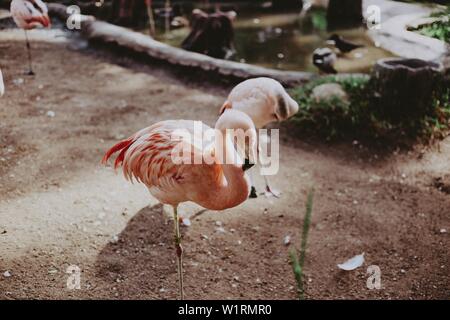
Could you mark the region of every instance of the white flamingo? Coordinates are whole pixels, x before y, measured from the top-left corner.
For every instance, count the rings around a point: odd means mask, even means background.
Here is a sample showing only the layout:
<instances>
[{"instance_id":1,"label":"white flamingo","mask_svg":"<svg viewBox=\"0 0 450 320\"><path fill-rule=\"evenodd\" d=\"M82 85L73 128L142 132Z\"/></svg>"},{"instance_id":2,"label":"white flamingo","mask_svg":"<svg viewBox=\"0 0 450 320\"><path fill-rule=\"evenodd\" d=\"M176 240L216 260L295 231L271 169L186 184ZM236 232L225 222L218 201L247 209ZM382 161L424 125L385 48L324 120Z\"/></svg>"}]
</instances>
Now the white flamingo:
<instances>
[{"instance_id":1,"label":"white flamingo","mask_svg":"<svg viewBox=\"0 0 450 320\"><path fill-rule=\"evenodd\" d=\"M34 75L32 67L32 61L31 50L29 41L27 31L39 27L50 27L51 25L50 19L48 15L48 10L46 5L43 1L39 0L11 0L10 11L15 22L18 27L24 30L25 34L26 44L28 56L29 68L28 75Z\"/></svg>"},{"instance_id":2,"label":"white flamingo","mask_svg":"<svg viewBox=\"0 0 450 320\"><path fill-rule=\"evenodd\" d=\"M239 110L247 114L253 121L257 129L262 128L272 122L280 122L286 120L296 114L299 109L298 103L292 99L282 85L277 81L271 78L263 77L259 77L242 82L232 89L226 101L220 109L220 113L229 108ZM265 188L267 194L272 195L276 197L280 197L280 192L272 188L267 177L263 176L266 184ZM252 187L250 197L254 198L257 197L256 188L252 182ZM265 138L260 133L259 138ZM263 158L261 162L265 162Z\"/></svg>"}]
</instances>

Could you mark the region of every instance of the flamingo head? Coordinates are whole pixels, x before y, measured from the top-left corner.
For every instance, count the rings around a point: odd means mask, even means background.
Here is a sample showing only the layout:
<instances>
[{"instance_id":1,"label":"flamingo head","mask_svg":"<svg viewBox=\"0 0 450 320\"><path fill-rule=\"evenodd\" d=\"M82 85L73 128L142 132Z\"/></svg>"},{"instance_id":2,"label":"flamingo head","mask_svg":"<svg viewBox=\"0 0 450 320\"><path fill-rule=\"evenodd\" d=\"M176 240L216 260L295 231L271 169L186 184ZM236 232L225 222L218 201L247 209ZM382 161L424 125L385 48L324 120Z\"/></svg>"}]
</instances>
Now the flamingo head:
<instances>
[{"instance_id":1,"label":"flamingo head","mask_svg":"<svg viewBox=\"0 0 450 320\"><path fill-rule=\"evenodd\" d=\"M231 92L219 113L223 113L227 109L232 108L241 111L249 116L253 121L257 129L261 128L270 123L283 121L291 117L298 112L299 107L297 102L293 99L290 96L280 83L274 79L261 77L244 81L236 86Z\"/></svg>"},{"instance_id":2,"label":"flamingo head","mask_svg":"<svg viewBox=\"0 0 450 320\"><path fill-rule=\"evenodd\" d=\"M31 5L27 6L28 10L31 11L31 16L28 20L27 22L30 26L31 28L38 27L43 26L41 27L47 28L51 27L51 22L50 18L48 14L48 9L45 3L41 0L31 0L31 2L35 5Z\"/></svg>"},{"instance_id":3,"label":"flamingo head","mask_svg":"<svg viewBox=\"0 0 450 320\"><path fill-rule=\"evenodd\" d=\"M220 131L221 131L224 136L231 139L234 143L237 151L240 158L245 160L241 162L243 171L245 171L252 167L256 163L257 145L257 135L254 123L250 117L243 112L238 110L229 109L224 111L217 121L215 128Z\"/></svg>"}]
</instances>

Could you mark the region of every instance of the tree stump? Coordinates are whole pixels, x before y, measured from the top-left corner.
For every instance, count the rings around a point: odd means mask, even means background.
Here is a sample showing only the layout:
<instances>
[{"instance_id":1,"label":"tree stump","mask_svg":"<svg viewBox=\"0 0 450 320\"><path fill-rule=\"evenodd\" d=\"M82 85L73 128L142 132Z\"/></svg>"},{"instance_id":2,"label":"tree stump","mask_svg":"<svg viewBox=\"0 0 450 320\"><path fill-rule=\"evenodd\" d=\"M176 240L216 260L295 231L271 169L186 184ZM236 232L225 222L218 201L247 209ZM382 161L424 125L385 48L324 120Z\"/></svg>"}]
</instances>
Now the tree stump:
<instances>
[{"instance_id":1,"label":"tree stump","mask_svg":"<svg viewBox=\"0 0 450 320\"><path fill-rule=\"evenodd\" d=\"M190 34L186 37L182 43L182 48L186 50L205 54L215 58L224 59L228 58L234 54L234 44L233 46L234 31L232 22L237 14L233 11L227 12L216 12L211 14L195 8L192 15L191 28Z\"/></svg>"},{"instance_id":2,"label":"tree stump","mask_svg":"<svg viewBox=\"0 0 450 320\"><path fill-rule=\"evenodd\" d=\"M417 59L388 58L379 60L375 65L372 72L371 83L377 99L377 111L386 119L396 122L404 121L408 119L419 119L425 116L434 114L432 100L435 89L439 88L443 80L443 69L441 65L434 62Z\"/></svg>"},{"instance_id":3,"label":"tree stump","mask_svg":"<svg viewBox=\"0 0 450 320\"><path fill-rule=\"evenodd\" d=\"M147 20L147 15L146 6L144 0L113 0L111 6L111 16L109 20L115 24L124 26L131 27L143 26Z\"/></svg>"},{"instance_id":4,"label":"tree stump","mask_svg":"<svg viewBox=\"0 0 450 320\"><path fill-rule=\"evenodd\" d=\"M362 0L330 0L327 11L327 26L328 30L333 30L343 28L349 28L360 27L363 21L362 10Z\"/></svg>"}]
</instances>

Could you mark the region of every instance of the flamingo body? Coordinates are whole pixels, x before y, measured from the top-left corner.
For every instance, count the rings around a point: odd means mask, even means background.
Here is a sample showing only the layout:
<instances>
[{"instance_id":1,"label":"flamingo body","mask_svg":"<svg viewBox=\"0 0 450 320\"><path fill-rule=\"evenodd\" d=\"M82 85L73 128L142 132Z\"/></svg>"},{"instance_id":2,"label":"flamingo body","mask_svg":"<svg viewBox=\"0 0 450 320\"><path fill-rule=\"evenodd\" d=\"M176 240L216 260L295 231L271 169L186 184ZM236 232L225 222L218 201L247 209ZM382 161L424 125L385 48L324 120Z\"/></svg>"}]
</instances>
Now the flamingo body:
<instances>
[{"instance_id":1,"label":"flamingo body","mask_svg":"<svg viewBox=\"0 0 450 320\"><path fill-rule=\"evenodd\" d=\"M239 143L248 140L248 145L244 144L244 148L250 157L254 156L256 145L256 129L250 117L238 110L225 110L217 121L214 132L207 126L199 122L184 120L171 120L159 122L138 132L130 137L118 143L106 152L102 162L106 163L114 153L119 152L114 167L122 166L125 177L130 180L135 179L144 183L148 188L151 194L162 203L172 205L174 213L174 237L177 256L177 262L180 298L184 299L183 278L183 251L179 226L178 206L181 202L192 201L208 209L219 210L234 207L245 201L249 195L250 187L250 182L244 171L252 167L247 161L242 165L236 162L238 154L234 148L234 138L238 138L238 146L242 147ZM211 142L205 138L212 136L215 140ZM230 140L229 129L234 130ZM181 157L174 159L174 153ZM244 137L238 132L244 132ZM200 152L201 158L197 159ZM200 124L201 130L197 130Z\"/></svg>"},{"instance_id":2,"label":"flamingo body","mask_svg":"<svg viewBox=\"0 0 450 320\"><path fill-rule=\"evenodd\" d=\"M163 203L175 206L182 202L191 201L211 210L221 210L239 205L247 199L250 189L248 180L241 167L230 164L207 163L195 164L175 164L171 159L172 151L181 143L191 143L180 138L174 139L174 133L178 130L185 130L191 134L194 141L202 141L207 143L194 128L194 121L184 120L169 120L157 123L140 131L112 147L104 156L103 163L107 162L114 153L119 152L114 164L115 168L122 166L125 178L129 180L135 179L145 184L153 196ZM189 156L193 159L195 152L203 152L195 145L191 144L188 149L193 151ZM227 179L224 169L233 171L233 181ZM202 130L213 130L209 127L202 124Z\"/></svg>"}]
</instances>

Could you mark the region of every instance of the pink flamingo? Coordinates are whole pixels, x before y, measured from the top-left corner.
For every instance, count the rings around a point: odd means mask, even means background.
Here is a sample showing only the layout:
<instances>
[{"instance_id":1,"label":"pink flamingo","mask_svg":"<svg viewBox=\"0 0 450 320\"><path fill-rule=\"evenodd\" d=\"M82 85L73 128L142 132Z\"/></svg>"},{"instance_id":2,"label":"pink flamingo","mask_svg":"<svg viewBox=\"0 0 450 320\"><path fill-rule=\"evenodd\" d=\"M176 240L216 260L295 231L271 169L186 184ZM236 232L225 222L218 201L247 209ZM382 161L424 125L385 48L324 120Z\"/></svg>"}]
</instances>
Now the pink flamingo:
<instances>
[{"instance_id":1,"label":"pink flamingo","mask_svg":"<svg viewBox=\"0 0 450 320\"><path fill-rule=\"evenodd\" d=\"M5 89L3 79L2 71L0 69L0 97L3 96Z\"/></svg>"},{"instance_id":2,"label":"pink flamingo","mask_svg":"<svg viewBox=\"0 0 450 320\"><path fill-rule=\"evenodd\" d=\"M171 120L159 122L138 132L127 139L120 142L107 151L102 161L104 165L113 154L120 151L114 163L114 167L122 166L124 175L127 180L135 179L145 184L148 188L150 193L162 203L173 206L175 243L179 281L180 298L184 299L183 282L181 237L179 229L178 204L187 201L192 201L210 210L222 210L234 207L245 201L249 197L250 185L248 178L244 172L252 166L248 160L243 163L236 160L240 158L229 135L229 129L245 133L248 140L246 155L252 157L256 141L256 131L252 120L243 112L236 110L230 110L223 113L217 121L215 128L214 142L208 144L204 135L193 129L196 121L182 120ZM203 161L199 164L178 164L173 161L172 154L182 141L189 150L199 151L197 144L190 141L202 141L202 145L207 147L200 151L201 158L212 157L213 161L208 164ZM173 137L180 130L185 130L192 138L188 141ZM204 132L212 129L200 122L196 122L201 124ZM195 157L195 153L190 153L188 158Z\"/></svg>"},{"instance_id":3,"label":"pink flamingo","mask_svg":"<svg viewBox=\"0 0 450 320\"><path fill-rule=\"evenodd\" d=\"M30 30L39 27L50 27L51 25L50 19L48 15L48 10L46 5L43 1L39 0L12 0L10 7L10 11L16 24L19 28L23 29L25 33L26 44L28 56L29 68L28 75L34 75L32 68L32 61L30 44L28 38L27 30Z\"/></svg>"},{"instance_id":4,"label":"pink flamingo","mask_svg":"<svg viewBox=\"0 0 450 320\"><path fill-rule=\"evenodd\" d=\"M272 122L280 122L286 120L296 114L299 109L298 103L292 99L280 83L272 78L262 77L247 80L240 83L232 89L226 101L220 109L220 113L227 109L231 108L242 111L252 119L257 129L262 128ZM266 193L279 198L280 192L272 188L267 177L268 176L264 176ZM252 182L250 197L255 199L257 196L256 189ZM265 138L262 134L259 138Z\"/></svg>"}]
</instances>

